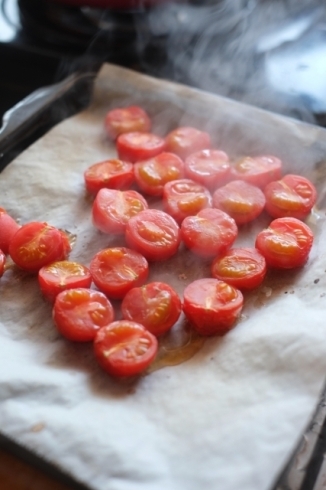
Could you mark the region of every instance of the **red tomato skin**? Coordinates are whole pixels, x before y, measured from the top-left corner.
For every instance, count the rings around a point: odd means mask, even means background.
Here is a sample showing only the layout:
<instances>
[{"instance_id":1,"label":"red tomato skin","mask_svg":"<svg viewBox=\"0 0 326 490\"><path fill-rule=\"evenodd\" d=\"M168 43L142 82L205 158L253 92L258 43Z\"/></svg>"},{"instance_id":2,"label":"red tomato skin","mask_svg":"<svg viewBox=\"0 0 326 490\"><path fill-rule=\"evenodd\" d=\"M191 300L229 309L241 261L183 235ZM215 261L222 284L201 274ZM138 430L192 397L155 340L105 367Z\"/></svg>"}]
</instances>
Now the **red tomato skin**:
<instances>
[{"instance_id":1,"label":"red tomato skin","mask_svg":"<svg viewBox=\"0 0 326 490\"><path fill-rule=\"evenodd\" d=\"M179 127L173 130L167 135L165 139L166 143L166 151L168 151L177 154L180 158L184 160L191 154L195 152L203 149L207 149L211 147L211 140L210 135L206 132L197 129L193 127L184 126L186 127Z\"/></svg>"},{"instance_id":2,"label":"red tomato skin","mask_svg":"<svg viewBox=\"0 0 326 490\"><path fill-rule=\"evenodd\" d=\"M0 252L0 276L1 278L5 270L6 258L5 254L4 254L1 249Z\"/></svg>"},{"instance_id":3,"label":"red tomato skin","mask_svg":"<svg viewBox=\"0 0 326 490\"><path fill-rule=\"evenodd\" d=\"M38 273L38 280L42 294L49 302L53 302L58 294L66 289L85 288L90 288L92 281L91 273L87 267L79 263L67 261L57 261L41 268Z\"/></svg>"},{"instance_id":4,"label":"red tomato skin","mask_svg":"<svg viewBox=\"0 0 326 490\"><path fill-rule=\"evenodd\" d=\"M223 281L240 290L249 290L254 289L260 286L264 279L267 271L266 261L263 255L255 248L247 248L243 247L228 250L225 254L214 259L211 266L211 271L212 277ZM244 263L243 267L240 266Z\"/></svg>"},{"instance_id":5,"label":"red tomato skin","mask_svg":"<svg viewBox=\"0 0 326 490\"><path fill-rule=\"evenodd\" d=\"M180 179L166 183L163 190L163 202L164 210L174 218L178 223L182 222L185 217L195 215L204 208L212 208L212 197L208 189L200 184L189 179Z\"/></svg>"},{"instance_id":6,"label":"red tomato skin","mask_svg":"<svg viewBox=\"0 0 326 490\"><path fill-rule=\"evenodd\" d=\"M266 259L267 266L282 269L287 269L301 267L307 262L313 243L313 234L310 228L299 219L288 217L286 218L279 218L272 221L267 229L260 232L256 238L255 246Z\"/></svg>"},{"instance_id":7,"label":"red tomato skin","mask_svg":"<svg viewBox=\"0 0 326 490\"><path fill-rule=\"evenodd\" d=\"M88 342L93 341L99 329L113 322L114 318L114 313L113 306L103 293L86 288L73 288L60 292L56 297L53 309L53 320L60 334L68 340L76 342Z\"/></svg>"},{"instance_id":8,"label":"red tomato skin","mask_svg":"<svg viewBox=\"0 0 326 490\"><path fill-rule=\"evenodd\" d=\"M196 254L204 258L211 258L226 251L233 243L237 237L238 233L238 229L234 219L224 212L218 209L207 208L200 211L197 215L187 217L182 221L181 228L181 238L187 248Z\"/></svg>"},{"instance_id":9,"label":"red tomato skin","mask_svg":"<svg viewBox=\"0 0 326 490\"><path fill-rule=\"evenodd\" d=\"M147 280L149 269L147 260L138 252L125 247L113 247L102 250L95 255L91 261L90 265L90 269L93 281L97 288L109 297L113 299L122 299L130 289L143 285Z\"/></svg>"},{"instance_id":10,"label":"red tomato skin","mask_svg":"<svg viewBox=\"0 0 326 490\"><path fill-rule=\"evenodd\" d=\"M207 336L216 335L222 335L231 329L241 313L243 305L243 295L239 290L224 282L213 278L203 278L192 282L184 289L183 311L190 322L198 332L199 334Z\"/></svg>"},{"instance_id":11,"label":"red tomato skin","mask_svg":"<svg viewBox=\"0 0 326 490\"><path fill-rule=\"evenodd\" d=\"M0 248L4 254L9 254L9 246L12 239L16 232L19 230L20 226L5 210L2 211L3 208L0 208Z\"/></svg>"},{"instance_id":12,"label":"red tomato skin","mask_svg":"<svg viewBox=\"0 0 326 490\"><path fill-rule=\"evenodd\" d=\"M213 193L213 207L220 209L229 214L235 221L238 225L242 225L252 221L260 215L264 209L265 203L265 198L264 194L260 188L241 180L234 180L219 188Z\"/></svg>"},{"instance_id":13,"label":"red tomato skin","mask_svg":"<svg viewBox=\"0 0 326 490\"><path fill-rule=\"evenodd\" d=\"M112 323L106 327L102 328L97 334L94 341L94 348L95 356L99 364L106 372L115 377L125 377L138 375L144 371L152 363L156 356L158 347L158 343L156 337L147 330L142 325L132 321L126 320L119 320Z\"/></svg>"},{"instance_id":14,"label":"red tomato skin","mask_svg":"<svg viewBox=\"0 0 326 490\"><path fill-rule=\"evenodd\" d=\"M105 118L105 128L108 135L111 139L115 140L120 134L137 131L140 132L149 132L151 129L151 121L149 116L145 110L138 106L130 106L126 107L116 108L109 111Z\"/></svg>"},{"instance_id":15,"label":"red tomato skin","mask_svg":"<svg viewBox=\"0 0 326 490\"><path fill-rule=\"evenodd\" d=\"M277 157L270 155L261 155L254 157L245 157L235 163L235 164L231 169L231 177L235 180L243 180L262 189L270 182L281 178L282 170L282 161Z\"/></svg>"},{"instance_id":16,"label":"red tomato skin","mask_svg":"<svg viewBox=\"0 0 326 490\"><path fill-rule=\"evenodd\" d=\"M174 289L167 284L160 282L151 282L141 287L131 289L124 298L121 304L121 310L123 318L129 320L134 321L141 324L155 336L159 336L170 330L180 317L182 307L180 298Z\"/></svg>"},{"instance_id":17,"label":"red tomato skin","mask_svg":"<svg viewBox=\"0 0 326 490\"><path fill-rule=\"evenodd\" d=\"M40 268L53 262L66 259L66 243L63 238L62 232L53 226L42 222L31 222L20 227L11 240L9 247L9 254L17 266L26 271L32 273L37 273Z\"/></svg>"},{"instance_id":18,"label":"red tomato skin","mask_svg":"<svg viewBox=\"0 0 326 490\"><path fill-rule=\"evenodd\" d=\"M273 218L292 217L299 219L304 219L309 214L317 199L317 192L315 187L309 179L299 175L287 174L281 180L271 182L266 186L264 191L266 199L266 204L265 209Z\"/></svg>"},{"instance_id":19,"label":"red tomato skin","mask_svg":"<svg viewBox=\"0 0 326 490\"><path fill-rule=\"evenodd\" d=\"M230 176L231 168L228 155L223 151L212 149L204 149L189 155L185 160L185 177L201 184L210 190L214 190L218 187L223 185L230 180Z\"/></svg>"},{"instance_id":20,"label":"red tomato skin","mask_svg":"<svg viewBox=\"0 0 326 490\"><path fill-rule=\"evenodd\" d=\"M178 156L172 153L164 152L148 160L142 161L134 163L134 169L135 181L142 192L152 196L162 196L164 185L168 182L172 180L180 179L184 177L184 163Z\"/></svg>"},{"instance_id":21,"label":"red tomato skin","mask_svg":"<svg viewBox=\"0 0 326 490\"><path fill-rule=\"evenodd\" d=\"M92 165L84 172L84 180L86 189L89 193L96 194L101 188L106 188L122 190L129 189L134 182L134 171L132 163L123 161L118 159L111 159L105 161L99 162Z\"/></svg>"},{"instance_id":22,"label":"red tomato skin","mask_svg":"<svg viewBox=\"0 0 326 490\"><path fill-rule=\"evenodd\" d=\"M134 163L134 162L146 160L152 158L165 151L165 140L159 136L151 133L131 132L122 134L116 139L116 147L118 155L121 160Z\"/></svg>"},{"instance_id":23,"label":"red tomato skin","mask_svg":"<svg viewBox=\"0 0 326 490\"><path fill-rule=\"evenodd\" d=\"M121 234L125 233L126 225L131 218L140 212L148 208L148 204L145 198L139 193L133 190L120 191L112 189L101 189L97 194L92 207L92 219L94 226L104 233Z\"/></svg>"},{"instance_id":24,"label":"red tomato skin","mask_svg":"<svg viewBox=\"0 0 326 490\"><path fill-rule=\"evenodd\" d=\"M149 261L158 261L165 260L173 256L177 251L181 241L180 228L174 219L169 215L163 211L155 209L149 209L141 212L129 220L126 226L125 238L128 246L142 254Z\"/></svg>"}]
</instances>

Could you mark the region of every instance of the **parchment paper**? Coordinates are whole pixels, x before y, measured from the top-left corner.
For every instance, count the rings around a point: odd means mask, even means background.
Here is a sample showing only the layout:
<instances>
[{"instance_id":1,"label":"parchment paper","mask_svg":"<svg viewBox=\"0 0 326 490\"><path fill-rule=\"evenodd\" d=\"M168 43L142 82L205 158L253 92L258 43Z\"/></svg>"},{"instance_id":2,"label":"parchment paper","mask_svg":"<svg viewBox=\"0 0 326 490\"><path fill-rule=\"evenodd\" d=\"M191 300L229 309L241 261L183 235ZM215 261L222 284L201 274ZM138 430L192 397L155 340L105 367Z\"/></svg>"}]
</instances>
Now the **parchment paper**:
<instances>
[{"instance_id":1,"label":"parchment paper","mask_svg":"<svg viewBox=\"0 0 326 490\"><path fill-rule=\"evenodd\" d=\"M178 365L157 370L132 383L116 382L102 372L95 362L90 345L77 345L65 341L56 332L51 319L51 308L42 298L35 278L13 269L6 272L0 281L0 409L1 431L95 490L198 490L204 488L219 490L268 490L284 464L314 410L326 374L325 209L326 131L190 88L141 75L112 65L104 65L96 82L92 104L86 111L62 122L24 152L0 174L0 205L23 223L33 220L43 220L78 235L70 258L88 265L94 253L111 244L120 242L95 230L91 223L91 201L84 191L83 172L90 164L115 155L114 146L104 137L103 118L108 108L130 103L141 104L153 116L155 133L163 134L179 124L195 125L209 131L216 146L228 152L232 157L245 154L272 153L283 159L286 172L301 173L312 178L318 188L320 201L308 221L315 233L315 243L308 263L302 270L269 275L260 289L246 296L246 304L237 326L223 338L210 338L192 359ZM190 254L181 252L176 258L162 266L153 266L150 279L159 277L174 284L180 292L191 278L203 276L204 270ZM241 232L237 243L254 244L254 233L268 221L266 217Z\"/></svg>"}]
</instances>

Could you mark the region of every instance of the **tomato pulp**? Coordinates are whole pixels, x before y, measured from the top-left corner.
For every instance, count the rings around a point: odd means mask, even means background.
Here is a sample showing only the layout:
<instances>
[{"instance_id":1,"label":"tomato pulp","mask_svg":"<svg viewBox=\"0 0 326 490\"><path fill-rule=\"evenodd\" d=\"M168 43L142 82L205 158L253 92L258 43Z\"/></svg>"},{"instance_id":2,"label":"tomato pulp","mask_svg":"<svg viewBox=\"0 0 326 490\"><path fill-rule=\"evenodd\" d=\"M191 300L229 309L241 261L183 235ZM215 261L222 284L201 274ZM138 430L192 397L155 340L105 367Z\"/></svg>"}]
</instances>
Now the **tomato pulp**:
<instances>
[{"instance_id":1,"label":"tomato pulp","mask_svg":"<svg viewBox=\"0 0 326 490\"><path fill-rule=\"evenodd\" d=\"M129 162L125 162L118 159L110 159L91 165L84 173L85 186L88 192L96 194L100 189L105 188L117 189L122 190L127 189L134 183L134 177L133 164Z\"/></svg>"},{"instance_id":2,"label":"tomato pulp","mask_svg":"<svg viewBox=\"0 0 326 490\"><path fill-rule=\"evenodd\" d=\"M229 179L231 169L228 155L223 151L212 149L203 149L188 156L185 161L185 173L186 177L205 186L209 189L215 190L219 186L224 185Z\"/></svg>"},{"instance_id":3,"label":"tomato pulp","mask_svg":"<svg viewBox=\"0 0 326 490\"><path fill-rule=\"evenodd\" d=\"M172 153L164 152L148 160L135 163L134 168L135 179L140 189L147 194L157 196L163 195L163 187L167 182L178 179L183 178L184 174L184 163L178 156Z\"/></svg>"},{"instance_id":4,"label":"tomato pulp","mask_svg":"<svg viewBox=\"0 0 326 490\"><path fill-rule=\"evenodd\" d=\"M115 139L121 134L137 131L140 132L149 132L151 129L151 120L145 110L138 106L127 106L129 107L116 108L109 111L105 118L105 128L107 133L110 138Z\"/></svg>"},{"instance_id":5,"label":"tomato pulp","mask_svg":"<svg viewBox=\"0 0 326 490\"><path fill-rule=\"evenodd\" d=\"M9 254L9 246L12 239L16 232L19 230L20 226L3 208L0 208L0 248L4 254Z\"/></svg>"},{"instance_id":6,"label":"tomato pulp","mask_svg":"<svg viewBox=\"0 0 326 490\"><path fill-rule=\"evenodd\" d=\"M165 150L165 140L159 136L151 133L133 132L121 134L117 139L116 146L119 158L124 161L133 162L147 160L161 153Z\"/></svg>"},{"instance_id":7,"label":"tomato pulp","mask_svg":"<svg viewBox=\"0 0 326 490\"><path fill-rule=\"evenodd\" d=\"M165 139L166 145L166 151L174 153L181 157L183 160L191 154L195 152L203 149L207 149L211 147L211 140L210 135L206 132L197 129L193 127L186 127L180 127L173 130L167 135Z\"/></svg>"},{"instance_id":8,"label":"tomato pulp","mask_svg":"<svg viewBox=\"0 0 326 490\"><path fill-rule=\"evenodd\" d=\"M243 180L262 189L270 182L281 178L282 166L282 161L277 157L270 155L260 155L262 156L250 157L248 156L237 161L231 169L231 175L234 180Z\"/></svg>"}]
</instances>

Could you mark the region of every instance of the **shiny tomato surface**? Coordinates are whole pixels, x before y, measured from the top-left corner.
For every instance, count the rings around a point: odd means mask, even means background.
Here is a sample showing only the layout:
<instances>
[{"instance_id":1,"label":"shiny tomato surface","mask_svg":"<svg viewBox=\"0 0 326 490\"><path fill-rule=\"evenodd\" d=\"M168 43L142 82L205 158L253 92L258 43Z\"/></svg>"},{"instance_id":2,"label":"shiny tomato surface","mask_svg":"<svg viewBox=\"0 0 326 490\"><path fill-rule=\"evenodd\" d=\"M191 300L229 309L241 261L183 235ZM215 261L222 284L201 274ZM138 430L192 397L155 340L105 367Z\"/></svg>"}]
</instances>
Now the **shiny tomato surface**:
<instances>
[{"instance_id":1,"label":"shiny tomato surface","mask_svg":"<svg viewBox=\"0 0 326 490\"><path fill-rule=\"evenodd\" d=\"M73 289L68 289L59 293L56 297L53 309L53 320L59 332L68 340L79 342L88 342L93 340L96 334L99 329L108 325L114 320L114 311L110 302L103 293L86 288L75 288Z\"/></svg>"},{"instance_id":2,"label":"shiny tomato surface","mask_svg":"<svg viewBox=\"0 0 326 490\"><path fill-rule=\"evenodd\" d=\"M122 299L128 291L134 287L140 286L144 284L148 276L148 262L141 254L134 250L124 247L113 247L102 250L95 255L91 261L90 268L93 280L96 286L109 297L115 299Z\"/></svg>"},{"instance_id":3,"label":"shiny tomato surface","mask_svg":"<svg viewBox=\"0 0 326 490\"><path fill-rule=\"evenodd\" d=\"M20 225L2 208L0 208L0 248L4 254L9 254L9 245L13 237L20 227Z\"/></svg>"},{"instance_id":4,"label":"shiny tomato surface","mask_svg":"<svg viewBox=\"0 0 326 490\"><path fill-rule=\"evenodd\" d=\"M278 218L271 222L268 228L260 232L257 236L255 246L265 258L268 266L278 268L284 269L300 267L304 265L308 259L313 243L313 234L310 228L303 222L295 218Z\"/></svg>"},{"instance_id":5,"label":"shiny tomato surface","mask_svg":"<svg viewBox=\"0 0 326 490\"><path fill-rule=\"evenodd\" d=\"M110 159L91 165L84 173L85 186L88 192L96 194L101 188L108 188L122 190L130 188L134 181L134 174L133 165L129 162L125 162L118 159Z\"/></svg>"},{"instance_id":6,"label":"shiny tomato surface","mask_svg":"<svg viewBox=\"0 0 326 490\"><path fill-rule=\"evenodd\" d=\"M166 151L174 153L184 160L191 154L195 152L203 149L207 149L211 147L211 139L209 134L196 128L187 126L185 127L179 127L173 130L167 135L165 139L166 143Z\"/></svg>"},{"instance_id":7,"label":"shiny tomato surface","mask_svg":"<svg viewBox=\"0 0 326 490\"><path fill-rule=\"evenodd\" d=\"M182 178L184 177L184 163L178 156L172 153L164 152L148 160L134 163L134 173L136 182L141 190L148 195L159 196L163 195L163 189L165 184L170 181Z\"/></svg>"},{"instance_id":8,"label":"shiny tomato surface","mask_svg":"<svg viewBox=\"0 0 326 490\"><path fill-rule=\"evenodd\" d=\"M2 277L3 273L4 273L6 261L6 257L4 253L0 250L0 277Z\"/></svg>"},{"instance_id":9,"label":"shiny tomato surface","mask_svg":"<svg viewBox=\"0 0 326 490\"><path fill-rule=\"evenodd\" d=\"M159 136L148 132L131 132L122 134L117 138L116 145L119 158L124 161L130 162L143 161L152 158L165 151L165 140Z\"/></svg>"},{"instance_id":10,"label":"shiny tomato surface","mask_svg":"<svg viewBox=\"0 0 326 490\"><path fill-rule=\"evenodd\" d=\"M239 290L224 282L213 278L202 278L194 281L187 286L184 291L183 311L190 322L201 335L222 335L232 328L234 324L239 317L243 306L243 295Z\"/></svg>"},{"instance_id":11,"label":"shiny tomato surface","mask_svg":"<svg viewBox=\"0 0 326 490\"><path fill-rule=\"evenodd\" d=\"M134 376L139 374L145 370L154 360L157 354L158 344L156 337L152 334L142 325L132 321L126 320L121 320L114 322L98 331L94 341L94 350L96 358L102 368L111 375L119 377Z\"/></svg>"},{"instance_id":12,"label":"shiny tomato surface","mask_svg":"<svg viewBox=\"0 0 326 490\"><path fill-rule=\"evenodd\" d=\"M126 107L122 107L113 109L108 112L105 118L105 128L109 137L115 140L120 134L132 132L149 132L151 129L151 121L149 116L144 109L138 106L130 106Z\"/></svg>"},{"instance_id":13,"label":"shiny tomato surface","mask_svg":"<svg viewBox=\"0 0 326 490\"><path fill-rule=\"evenodd\" d=\"M222 151L214 149L203 149L188 156L185 161L185 173L186 177L205 186L210 190L214 190L218 187L225 184L229 179L231 169L228 155Z\"/></svg>"},{"instance_id":14,"label":"shiny tomato surface","mask_svg":"<svg viewBox=\"0 0 326 490\"><path fill-rule=\"evenodd\" d=\"M121 305L121 310L123 318L134 321L141 324L154 335L159 336L170 330L179 318L181 311L181 301L175 290L167 284L162 282L151 282L141 287L131 289L124 298Z\"/></svg>"},{"instance_id":15,"label":"shiny tomato surface","mask_svg":"<svg viewBox=\"0 0 326 490\"><path fill-rule=\"evenodd\" d=\"M129 220L140 212L148 208L147 200L137 191L131 190L122 191L111 189L101 189L97 194L92 207L92 220L94 225L100 230L105 233L119 234L123 234Z\"/></svg>"},{"instance_id":16,"label":"shiny tomato surface","mask_svg":"<svg viewBox=\"0 0 326 490\"><path fill-rule=\"evenodd\" d=\"M282 161L275 156L269 155L262 155L254 157L246 157L239 160L231 167L231 175L234 180L243 180L262 189L270 182L281 178L282 170Z\"/></svg>"}]
</instances>

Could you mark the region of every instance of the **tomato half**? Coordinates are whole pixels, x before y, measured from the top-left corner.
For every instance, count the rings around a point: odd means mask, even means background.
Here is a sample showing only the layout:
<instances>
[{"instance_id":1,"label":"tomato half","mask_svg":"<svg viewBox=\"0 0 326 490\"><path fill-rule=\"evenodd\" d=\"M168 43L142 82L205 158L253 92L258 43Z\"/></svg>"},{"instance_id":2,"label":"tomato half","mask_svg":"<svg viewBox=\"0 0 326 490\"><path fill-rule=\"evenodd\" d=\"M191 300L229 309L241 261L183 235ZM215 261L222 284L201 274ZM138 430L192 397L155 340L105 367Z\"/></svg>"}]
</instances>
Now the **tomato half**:
<instances>
[{"instance_id":1,"label":"tomato half","mask_svg":"<svg viewBox=\"0 0 326 490\"><path fill-rule=\"evenodd\" d=\"M142 372L152 363L156 356L158 347L158 343L156 337L149 332L145 327L135 322L127 320L114 321L110 325L99 330L94 341L94 348L95 356L101 367L112 376L121 377L138 375Z\"/></svg>"},{"instance_id":2,"label":"tomato half","mask_svg":"<svg viewBox=\"0 0 326 490\"><path fill-rule=\"evenodd\" d=\"M144 192L150 195L159 196L163 194L163 187L167 182L178 179L183 178L184 174L184 163L178 156L172 153L164 152L148 160L135 163L134 168L135 179L140 189Z\"/></svg>"},{"instance_id":3,"label":"tomato half","mask_svg":"<svg viewBox=\"0 0 326 490\"><path fill-rule=\"evenodd\" d=\"M68 261L57 261L41 268L38 273L38 280L43 296L48 300L52 302L61 291L74 288L90 288L92 281L92 277L89 269L85 266L76 262Z\"/></svg>"},{"instance_id":4,"label":"tomato half","mask_svg":"<svg viewBox=\"0 0 326 490\"><path fill-rule=\"evenodd\" d=\"M309 179L299 175L288 174L280 180L271 182L265 187L266 207L266 211L274 218L286 217L287 216L294 217L298 219L304 219L310 212L316 201L317 196L317 192L315 187Z\"/></svg>"},{"instance_id":5,"label":"tomato half","mask_svg":"<svg viewBox=\"0 0 326 490\"><path fill-rule=\"evenodd\" d=\"M307 261L313 242L313 234L310 228L303 222L295 218L278 218L271 222L268 228L260 232L257 236L255 246L265 258L268 266L285 269L299 267L303 266Z\"/></svg>"},{"instance_id":6,"label":"tomato half","mask_svg":"<svg viewBox=\"0 0 326 490\"><path fill-rule=\"evenodd\" d=\"M233 244L238 234L238 229L234 219L224 212L218 209L212 209L208 208L200 211L197 215L186 217L181 224L181 237L187 248L203 258L213 257L223 252Z\"/></svg>"},{"instance_id":7,"label":"tomato half","mask_svg":"<svg viewBox=\"0 0 326 490\"><path fill-rule=\"evenodd\" d=\"M281 178L282 168L282 161L277 157L270 155L260 155L262 156L250 157L248 156L237 161L231 168L231 175L234 180L243 180L262 189L270 182Z\"/></svg>"},{"instance_id":8,"label":"tomato half","mask_svg":"<svg viewBox=\"0 0 326 490\"><path fill-rule=\"evenodd\" d=\"M105 233L122 234L125 232L126 225L131 218L149 207L146 200L139 192L132 190L120 191L112 189L101 189L97 194L92 207L92 216L93 224L100 230Z\"/></svg>"},{"instance_id":9,"label":"tomato half","mask_svg":"<svg viewBox=\"0 0 326 490\"><path fill-rule=\"evenodd\" d=\"M86 188L88 192L96 194L100 189L105 188L117 189L122 190L127 189L134 183L134 174L133 165L129 162L125 162L118 159L110 159L91 165L84 173L84 179Z\"/></svg>"},{"instance_id":10,"label":"tomato half","mask_svg":"<svg viewBox=\"0 0 326 490\"><path fill-rule=\"evenodd\" d=\"M68 340L79 342L88 342L93 340L99 329L108 325L114 320L114 311L111 303L103 293L85 288L76 288L72 289L68 289L59 293L56 297L53 309L53 320L59 332Z\"/></svg>"},{"instance_id":11,"label":"tomato half","mask_svg":"<svg viewBox=\"0 0 326 490\"><path fill-rule=\"evenodd\" d=\"M253 220L259 216L263 210L265 205L265 196L261 189L246 182L240 180L236 180L230 182L224 186L217 189L213 195L213 206L229 214L235 221L239 225L247 223Z\"/></svg>"},{"instance_id":12,"label":"tomato half","mask_svg":"<svg viewBox=\"0 0 326 490\"><path fill-rule=\"evenodd\" d=\"M117 139L116 146L119 158L124 161L133 162L145 160L152 158L165 150L165 140L159 136L151 133L133 132L121 134Z\"/></svg>"},{"instance_id":13,"label":"tomato half","mask_svg":"<svg viewBox=\"0 0 326 490\"><path fill-rule=\"evenodd\" d=\"M125 247L111 247L103 250L97 253L90 262L90 269L94 283L98 288L108 296L114 299L122 299L128 291L134 287L140 286L144 284L148 276L148 262L141 254L134 250L129 249Z\"/></svg>"},{"instance_id":14,"label":"tomato half","mask_svg":"<svg viewBox=\"0 0 326 490\"><path fill-rule=\"evenodd\" d=\"M67 247L68 239L66 242L63 236L63 232L52 226L46 223L40 222L31 222L20 227L11 240L9 247L9 254L17 266L29 272L38 272L40 268L53 262L65 259L67 254Z\"/></svg>"},{"instance_id":15,"label":"tomato half","mask_svg":"<svg viewBox=\"0 0 326 490\"><path fill-rule=\"evenodd\" d=\"M20 227L20 225L2 208L0 208L0 248L4 254L9 254L9 245L13 237Z\"/></svg>"},{"instance_id":16,"label":"tomato half","mask_svg":"<svg viewBox=\"0 0 326 490\"><path fill-rule=\"evenodd\" d=\"M128 107L116 108L109 111L105 118L105 128L107 133L110 138L115 139L121 134L135 131L144 132L149 132L151 128L151 120L145 110L138 106L130 106Z\"/></svg>"},{"instance_id":17,"label":"tomato half","mask_svg":"<svg viewBox=\"0 0 326 490\"><path fill-rule=\"evenodd\" d=\"M0 277L2 277L3 273L4 273L6 261L6 257L4 253L0 250Z\"/></svg>"},{"instance_id":18,"label":"tomato half","mask_svg":"<svg viewBox=\"0 0 326 490\"><path fill-rule=\"evenodd\" d=\"M239 289L253 289L258 287L263 281L267 270L265 257L256 249L254 248L235 248L227 251L224 255L215 258L212 264L211 269L212 276L217 279L221 280Z\"/></svg>"},{"instance_id":19,"label":"tomato half","mask_svg":"<svg viewBox=\"0 0 326 490\"><path fill-rule=\"evenodd\" d=\"M208 189L200 184L189 179L180 179L166 183L163 190L163 204L165 211L169 214L180 224L184 218L188 216L195 215L202 209L212 207L212 197Z\"/></svg>"},{"instance_id":20,"label":"tomato half","mask_svg":"<svg viewBox=\"0 0 326 490\"><path fill-rule=\"evenodd\" d=\"M218 187L225 184L229 179L230 171L231 169L228 155L222 151L214 149L203 149L188 156L185 161L185 173L186 177L205 186L209 189L215 190Z\"/></svg>"},{"instance_id":21,"label":"tomato half","mask_svg":"<svg viewBox=\"0 0 326 490\"><path fill-rule=\"evenodd\" d=\"M165 138L166 144L166 151L168 151L176 154L182 158L183 160L191 154L202 149L206 149L211 147L211 140L210 135L206 132L197 129L193 127L178 127L170 132Z\"/></svg>"},{"instance_id":22,"label":"tomato half","mask_svg":"<svg viewBox=\"0 0 326 490\"><path fill-rule=\"evenodd\" d=\"M163 211L155 209L149 209L139 213L127 222L125 235L126 241L129 247L141 253L148 261L163 260L168 259L177 252L181 239L179 226L173 218Z\"/></svg>"},{"instance_id":23,"label":"tomato half","mask_svg":"<svg viewBox=\"0 0 326 490\"><path fill-rule=\"evenodd\" d=\"M192 282L185 288L184 293L183 311L190 322L201 335L221 335L230 330L240 315L243 305L243 295L239 290L224 282L213 278L203 278Z\"/></svg>"},{"instance_id":24,"label":"tomato half","mask_svg":"<svg viewBox=\"0 0 326 490\"><path fill-rule=\"evenodd\" d=\"M134 321L141 324L153 334L159 336L170 330L179 318L181 311L181 301L175 290L167 284L160 282L152 282L141 287L131 289L124 298L121 305L121 310L123 318Z\"/></svg>"}]
</instances>

